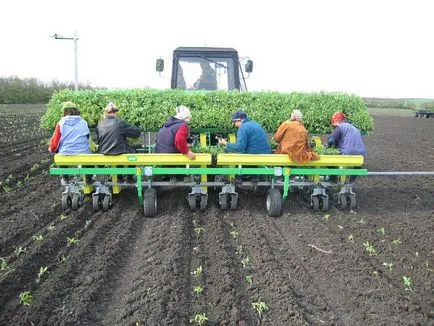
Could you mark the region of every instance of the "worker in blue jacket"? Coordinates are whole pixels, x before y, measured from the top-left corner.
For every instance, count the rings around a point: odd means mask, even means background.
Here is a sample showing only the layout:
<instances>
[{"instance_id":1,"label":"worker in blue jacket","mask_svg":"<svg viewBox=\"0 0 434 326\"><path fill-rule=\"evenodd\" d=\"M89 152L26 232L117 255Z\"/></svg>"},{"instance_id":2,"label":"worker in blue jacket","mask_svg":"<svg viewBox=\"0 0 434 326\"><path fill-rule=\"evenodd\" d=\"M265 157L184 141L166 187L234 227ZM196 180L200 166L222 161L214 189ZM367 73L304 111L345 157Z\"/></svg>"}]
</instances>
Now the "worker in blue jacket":
<instances>
[{"instance_id":1,"label":"worker in blue jacket","mask_svg":"<svg viewBox=\"0 0 434 326\"><path fill-rule=\"evenodd\" d=\"M224 138L219 139L219 144L225 145L228 152L233 152L247 154L271 154L271 148L265 131L261 125L256 121L248 118L247 114L243 110L238 110L232 114L232 121L235 127L238 128L237 135L237 139L236 143L227 142Z\"/></svg>"}]
</instances>

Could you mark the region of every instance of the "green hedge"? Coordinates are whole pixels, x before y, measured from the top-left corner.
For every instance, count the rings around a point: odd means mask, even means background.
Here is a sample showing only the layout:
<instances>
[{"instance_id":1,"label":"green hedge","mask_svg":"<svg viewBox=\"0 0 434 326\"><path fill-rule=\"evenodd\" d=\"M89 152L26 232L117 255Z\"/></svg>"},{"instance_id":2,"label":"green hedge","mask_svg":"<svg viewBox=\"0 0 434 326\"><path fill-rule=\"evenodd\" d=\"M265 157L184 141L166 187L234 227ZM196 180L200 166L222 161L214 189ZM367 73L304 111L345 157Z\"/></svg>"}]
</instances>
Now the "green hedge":
<instances>
[{"instance_id":1,"label":"green hedge","mask_svg":"<svg viewBox=\"0 0 434 326\"><path fill-rule=\"evenodd\" d=\"M184 105L190 108L192 113L191 129L195 130L202 129L233 130L230 117L237 108L242 108L248 113L249 117L258 121L270 132L276 131L281 122L287 119L294 108L299 107L303 114L305 126L313 134L326 134L331 132L333 128L330 123L330 118L335 111L344 111L352 123L367 134L373 132L373 119L369 114L362 98L358 96L340 93L297 93L218 91L191 92L180 90L165 90L135 89L133 90L121 90L75 91L66 90L55 93L49 102L46 115L41 119L41 127L50 130L54 129L55 124L62 117L61 103L65 101L72 101L79 105L83 118L87 120L90 127L95 127L102 118L102 110L108 102L114 102L120 109L119 115L128 122L136 125L146 131L157 131L170 115L174 115L174 108L179 105Z\"/></svg>"}]
</instances>

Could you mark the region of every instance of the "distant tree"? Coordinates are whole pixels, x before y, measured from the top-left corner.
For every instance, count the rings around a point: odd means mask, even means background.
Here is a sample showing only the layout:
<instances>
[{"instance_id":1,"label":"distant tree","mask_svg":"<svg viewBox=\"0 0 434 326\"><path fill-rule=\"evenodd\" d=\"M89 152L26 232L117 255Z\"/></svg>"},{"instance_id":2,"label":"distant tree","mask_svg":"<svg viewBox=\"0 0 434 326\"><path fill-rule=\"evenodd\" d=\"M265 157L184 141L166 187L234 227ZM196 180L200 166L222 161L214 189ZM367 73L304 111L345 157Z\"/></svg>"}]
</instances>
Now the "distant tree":
<instances>
[{"instance_id":1,"label":"distant tree","mask_svg":"<svg viewBox=\"0 0 434 326\"><path fill-rule=\"evenodd\" d=\"M8 77L0 77L0 104L13 104L36 103L48 103L49 100L54 92L65 89L74 89L74 84L71 82L63 82L56 80L54 80L48 83L45 83L35 78L27 78L21 79L16 76L10 76ZM90 84L80 83L78 86L80 90L88 90L97 89L90 86Z\"/></svg>"}]
</instances>

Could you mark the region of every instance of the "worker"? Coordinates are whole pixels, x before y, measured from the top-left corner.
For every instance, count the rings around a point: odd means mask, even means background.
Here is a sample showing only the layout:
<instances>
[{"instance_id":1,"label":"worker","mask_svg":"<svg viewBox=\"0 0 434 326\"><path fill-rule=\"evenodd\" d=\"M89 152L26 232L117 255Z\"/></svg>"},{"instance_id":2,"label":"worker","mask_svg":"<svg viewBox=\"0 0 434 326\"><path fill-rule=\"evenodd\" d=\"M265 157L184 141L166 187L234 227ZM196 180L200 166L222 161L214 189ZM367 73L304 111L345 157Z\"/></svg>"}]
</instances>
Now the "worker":
<instances>
[{"instance_id":1,"label":"worker","mask_svg":"<svg viewBox=\"0 0 434 326\"><path fill-rule=\"evenodd\" d=\"M189 136L189 129L188 124L191 120L191 113L188 107L182 105L175 108L176 114L168 119L160 129L157 135L155 151L157 153L181 153L188 157L191 161L195 159L195 153L192 152L187 141Z\"/></svg>"},{"instance_id":2,"label":"worker","mask_svg":"<svg viewBox=\"0 0 434 326\"><path fill-rule=\"evenodd\" d=\"M335 128L333 132L330 136L327 141L327 146L335 147L339 150L342 155L361 155L365 157L367 153L366 147L363 141L360 130L347 121L344 113L340 112L335 112L331 119L331 123ZM351 175L348 180L351 183L355 181L356 177L357 176ZM331 176L331 181L336 181L338 176Z\"/></svg>"},{"instance_id":3,"label":"worker","mask_svg":"<svg viewBox=\"0 0 434 326\"><path fill-rule=\"evenodd\" d=\"M234 143L227 142L224 138L218 138L219 144L225 146L226 146L226 151L247 154L271 154L271 148L267 138L267 134L261 125L256 121L248 118L247 114L242 110L240 109L232 114L232 124L238 129L237 134L237 141ZM257 185L258 181L258 176L241 175L237 175L231 182L237 185L241 185L243 181L251 181L252 183Z\"/></svg>"},{"instance_id":4,"label":"worker","mask_svg":"<svg viewBox=\"0 0 434 326\"><path fill-rule=\"evenodd\" d=\"M298 109L296 109L291 112L290 119L285 121L280 125L273 138L278 144L275 154L288 154L291 160L297 163L304 163L320 159L320 156L316 153L311 151L310 148L308 138L308 132L302 122L302 112Z\"/></svg>"},{"instance_id":5,"label":"worker","mask_svg":"<svg viewBox=\"0 0 434 326\"><path fill-rule=\"evenodd\" d=\"M109 102L103 111L104 120L98 124L96 131L96 135L98 146L98 153L108 155L116 155L128 153L134 153L137 151L128 144L128 138L138 138L141 134L140 130L137 126L131 125L118 117L119 108L114 103ZM128 174L127 179L128 182L133 182L133 176ZM123 183L123 177L118 175L118 181Z\"/></svg>"},{"instance_id":6,"label":"worker","mask_svg":"<svg viewBox=\"0 0 434 326\"><path fill-rule=\"evenodd\" d=\"M335 128L333 132L330 136L327 141L328 146L332 146L337 148L343 155L358 155L367 156L367 151L365 145L362 138L360 130L347 121L344 113L340 112L335 112L331 119L331 123Z\"/></svg>"},{"instance_id":7,"label":"worker","mask_svg":"<svg viewBox=\"0 0 434 326\"><path fill-rule=\"evenodd\" d=\"M80 116L80 110L78 106L72 102L68 101L63 103L62 104L63 116L56 125L53 135L52 135L48 149L52 153L58 153L64 155L89 154L92 153L90 147L90 133L87 122ZM68 175L62 175L61 184L66 185L69 181ZM91 175L86 176L86 181L91 182Z\"/></svg>"},{"instance_id":8,"label":"worker","mask_svg":"<svg viewBox=\"0 0 434 326\"><path fill-rule=\"evenodd\" d=\"M217 84L216 73L214 69L212 69L209 63L201 60L200 64L202 71L201 75L198 79L194 84L194 89L203 90L216 90L217 88Z\"/></svg>"},{"instance_id":9,"label":"worker","mask_svg":"<svg viewBox=\"0 0 434 326\"><path fill-rule=\"evenodd\" d=\"M218 140L220 145L226 146L226 150L229 152L233 152L249 154L270 154L271 150L266 133L262 126L256 121L248 118L247 114L242 110L240 109L232 114L232 124L238 129L237 134L237 139L236 143L229 143L226 139L220 138Z\"/></svg>"}]
</instances>

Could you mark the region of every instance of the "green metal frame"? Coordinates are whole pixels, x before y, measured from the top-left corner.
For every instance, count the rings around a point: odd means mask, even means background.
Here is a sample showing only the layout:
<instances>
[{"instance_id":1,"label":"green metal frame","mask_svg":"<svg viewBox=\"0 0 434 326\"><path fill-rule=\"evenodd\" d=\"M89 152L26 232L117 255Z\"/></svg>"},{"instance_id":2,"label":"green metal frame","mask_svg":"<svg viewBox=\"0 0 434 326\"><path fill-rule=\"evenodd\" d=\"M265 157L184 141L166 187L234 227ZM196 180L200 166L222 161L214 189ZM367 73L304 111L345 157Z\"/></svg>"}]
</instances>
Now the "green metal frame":
<instances>
[{"instance_id":1,"label":"green metal frame","mask_svg":"<svg viewBox=\"0 0 434 326\"><path fill-rule=\"evenodd\" d=\"M161 167L146 166L142 167L121 168L107 167L66 167L50 167L50 175L116 175L120 174L127 175L136 175L137 180L136 185L139 200L140 204L143 204L142 176L145 175L145 171L151 170L151 175L177 175L181 174L190 175L253 175L276 176L276 169L281 169L284 180L282 200L287 198L290 186L290 176L305 175L335 175L339 176L348 175L364 176L368 174L367 169L351 169L329 168L302 168L268 167L257 167L253 168L235 167L230 168L224 167Z\"/></svg>"}]
</instances>

